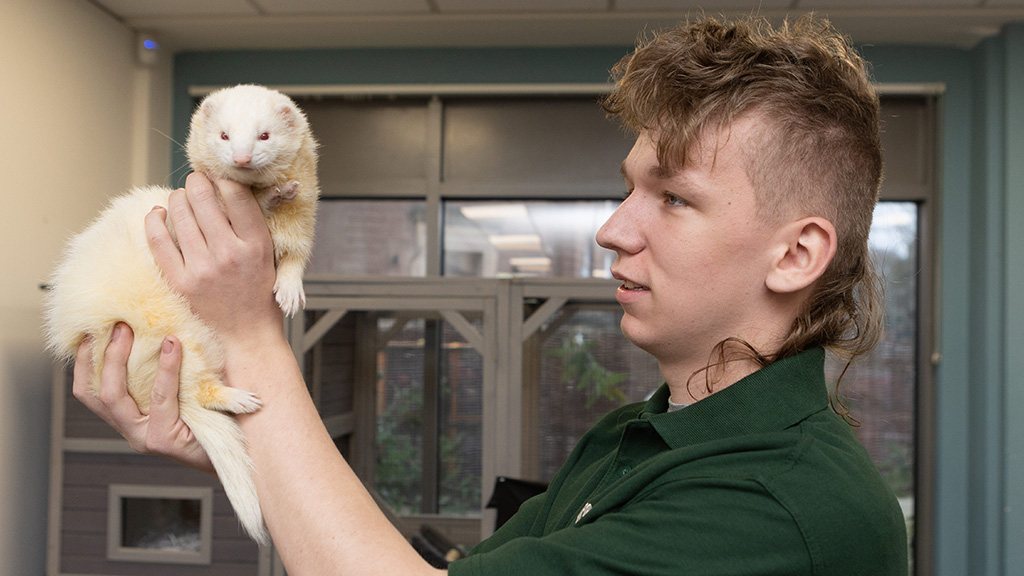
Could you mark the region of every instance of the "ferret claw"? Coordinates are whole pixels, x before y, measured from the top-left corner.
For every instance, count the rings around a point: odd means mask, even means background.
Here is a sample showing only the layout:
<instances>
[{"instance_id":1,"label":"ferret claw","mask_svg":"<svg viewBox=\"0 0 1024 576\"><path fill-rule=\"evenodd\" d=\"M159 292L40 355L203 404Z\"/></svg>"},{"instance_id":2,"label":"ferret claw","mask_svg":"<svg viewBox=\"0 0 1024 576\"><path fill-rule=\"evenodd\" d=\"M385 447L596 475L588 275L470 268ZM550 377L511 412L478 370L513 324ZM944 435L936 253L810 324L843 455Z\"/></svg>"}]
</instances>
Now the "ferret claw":
<instances>
[{"instance_id":1,"label":"ferret claw","mask_svg":"<svg viewBox=\"0 0 1024 576\"><path fill-rule=\"evenodd\" d=\"M280 278L275 285L274 289L276 301L286 316L292 317L306 306L306 298L301 280L288 282Z\"/></svg>"},{"instance_id":2,"label":"ferret claw","mask_svg":"<svg viewBox=\"0 0 1024 576\"><path fill-rule=\"evenodd\" d=\"M258 395L254 393L236 388L224 388L225 393L224 404L221 408L223 411L235 414L244 414L254 412L261 408L262 402Z\"/></svg>"},{"instance_id":3,"label":"ferret claw","mask_svg":"<svg viewBox=\"0 0 1024 576\"><path fill-rule=\"evenodd\" d=\"M266 209L271 209L293 200L297 196L299 189L299 181L292 180L285 183L261 189L255 192L262 207Z\"/></svg>"}]
</instances>

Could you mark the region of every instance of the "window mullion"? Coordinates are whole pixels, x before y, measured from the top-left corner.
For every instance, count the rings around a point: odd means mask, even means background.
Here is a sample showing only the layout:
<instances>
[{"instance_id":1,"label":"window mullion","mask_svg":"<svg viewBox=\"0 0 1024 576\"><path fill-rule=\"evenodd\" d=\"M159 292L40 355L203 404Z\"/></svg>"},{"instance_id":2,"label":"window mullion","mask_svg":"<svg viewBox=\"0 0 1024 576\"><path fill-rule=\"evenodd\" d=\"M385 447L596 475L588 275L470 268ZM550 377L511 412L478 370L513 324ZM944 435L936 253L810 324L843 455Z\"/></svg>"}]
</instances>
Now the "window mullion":
<instances>
[{"instance_id":1,"label":"window mullion","mask_svg":"<svg viewBox=\"0 0 1024 576\"><path fill-rule=\"evenodd\" d=\"M425 166L426 196L425 214L427 259L426 264L426 276L441 276L443 272L442 251L442 218L441 183L443 179L443 141L444 105L436 95L427 105L426 149L424 155Z\"/></svg>"}]
</instances>

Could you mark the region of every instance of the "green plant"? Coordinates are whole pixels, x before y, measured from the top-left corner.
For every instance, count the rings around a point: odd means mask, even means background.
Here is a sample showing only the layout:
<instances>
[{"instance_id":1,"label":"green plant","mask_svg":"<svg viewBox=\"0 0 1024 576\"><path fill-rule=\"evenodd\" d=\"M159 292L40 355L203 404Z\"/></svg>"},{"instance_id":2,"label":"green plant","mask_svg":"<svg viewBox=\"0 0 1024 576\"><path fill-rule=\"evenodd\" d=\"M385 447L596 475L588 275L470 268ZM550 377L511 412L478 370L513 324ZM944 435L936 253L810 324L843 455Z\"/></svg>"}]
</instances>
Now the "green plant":
<instances>
[{"instance_id":1,"label":"green plant","mask_svg":"<svg viewBox=\"0 0 1024 576\"><path fill-rule=\"evenodd\" d=\"M628 400L625 394L618 386L628 378L625 374L611 371L602 366L593 353L595 343L585 341L583 334L577 333L575 337L564 339L560 348L548 351L548 355L562 358L562 372L561 379L563 383L570 384L585 394L587 408L591 407L594 403L603 398L608 399L620 405L625 404Z\"/></svg>"},{"instance_id":2,"label":"green plant","mask_svg":"<svg viewBox=\"0 0 1024 576\"><path fill-rule=\"evenodd\" d=\"M422 449L419 441L421 425L422 395L420 388L414 386L409 388L396 388L393 400L387 404L385 411L377 417L377 463L375 484L378 493L392 508L401 513L419 512L422 505L422 495L420 490L422 475Z\"/></svg>"}]
</instances>

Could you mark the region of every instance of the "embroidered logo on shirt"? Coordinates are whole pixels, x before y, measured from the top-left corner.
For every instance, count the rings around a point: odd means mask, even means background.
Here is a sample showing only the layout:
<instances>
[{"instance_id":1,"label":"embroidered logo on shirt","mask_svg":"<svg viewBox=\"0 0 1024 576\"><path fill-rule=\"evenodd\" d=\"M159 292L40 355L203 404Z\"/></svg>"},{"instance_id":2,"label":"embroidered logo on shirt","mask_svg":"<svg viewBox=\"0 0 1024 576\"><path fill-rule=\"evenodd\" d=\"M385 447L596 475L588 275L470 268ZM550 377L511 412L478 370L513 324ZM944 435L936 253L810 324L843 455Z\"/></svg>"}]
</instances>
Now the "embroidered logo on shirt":
<instances>
[{"instance_id":1,"label":"embroidered logo on shirt","mask_svg":"<svg viewBox=\"0 0 1024 576\"><path fill-rule=\"evenodd\" d=\"M592 508L591 503L587 502L583 507L576 518L574 523L578 523Z\"/></svg>"}]
</instances>

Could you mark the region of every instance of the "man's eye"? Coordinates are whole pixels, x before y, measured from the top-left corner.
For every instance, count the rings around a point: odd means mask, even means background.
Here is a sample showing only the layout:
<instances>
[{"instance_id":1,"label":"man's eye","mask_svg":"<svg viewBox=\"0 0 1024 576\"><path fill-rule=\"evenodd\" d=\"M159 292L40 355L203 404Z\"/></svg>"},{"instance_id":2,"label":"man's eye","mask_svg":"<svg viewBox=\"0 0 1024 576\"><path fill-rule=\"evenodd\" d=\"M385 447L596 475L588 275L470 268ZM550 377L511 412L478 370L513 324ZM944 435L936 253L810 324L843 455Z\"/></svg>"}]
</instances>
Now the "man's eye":
<instances>
[{"instance_id":1,"label":"man's eye","mask_svg":"<svg viewBox=\"0 0 1024 576\"><path fill-rule=\"evenodd\" d=\"M686 206L687 202L678 196L667 192L662 194L666 204L672 206Z\"/></svg>"}]
</instances>

